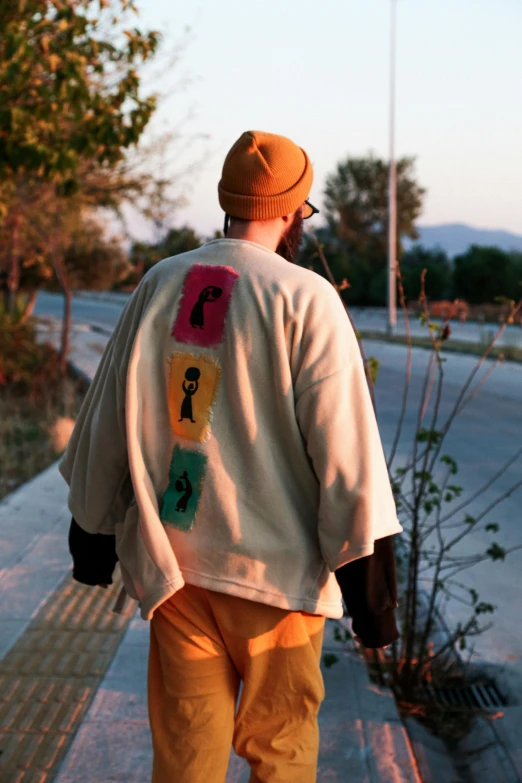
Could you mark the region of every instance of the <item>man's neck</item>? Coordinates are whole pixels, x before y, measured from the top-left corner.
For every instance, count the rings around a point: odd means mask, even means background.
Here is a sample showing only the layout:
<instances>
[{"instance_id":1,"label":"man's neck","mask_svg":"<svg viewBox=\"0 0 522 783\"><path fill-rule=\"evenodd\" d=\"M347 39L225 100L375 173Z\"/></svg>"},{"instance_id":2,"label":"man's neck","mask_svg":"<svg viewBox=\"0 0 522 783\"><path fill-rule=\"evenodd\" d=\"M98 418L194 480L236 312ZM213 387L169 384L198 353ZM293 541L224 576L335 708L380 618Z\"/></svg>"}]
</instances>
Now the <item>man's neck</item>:
<instances>
[{"instance_id":1,"label":"man's neck","mask_svg":"<svg viewBox=\"0 0 522 783\"><path fill-rule=\"evenodd\" d=\"M279 221L253 221L248 223L231 223L225 239L238 239L253 242L261 245L274 252L278 246L281 236L281 226Z\"/></svg>"}]
</instances>

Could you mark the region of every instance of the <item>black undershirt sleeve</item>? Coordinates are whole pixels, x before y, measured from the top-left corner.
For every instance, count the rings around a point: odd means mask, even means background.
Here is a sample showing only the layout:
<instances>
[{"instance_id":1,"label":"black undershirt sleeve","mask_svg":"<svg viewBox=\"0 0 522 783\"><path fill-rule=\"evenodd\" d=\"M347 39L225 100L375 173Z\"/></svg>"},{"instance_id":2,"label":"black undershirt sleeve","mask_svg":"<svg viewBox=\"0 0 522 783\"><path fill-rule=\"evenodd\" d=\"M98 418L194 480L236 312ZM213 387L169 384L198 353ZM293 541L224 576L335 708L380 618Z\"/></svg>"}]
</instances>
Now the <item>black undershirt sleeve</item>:
<instances>
[{"instance_id":1,"label":"black undershirt sleeve","mask_svg":"<svg viewBox=\"0 0 522 783\"><path fill-rule=\"evenodd\" d=\"M395 616L395 609L398 605L394 546L393 545L393 535L374 541L374 553L351 562L336 570L335 574L348 612L352 619L352 629L366 647L374 648L387 646L400 637Z\"/></svg>"},{"instance_id":2,"label":"black undershirt sleeve","mask_svg":"<svg viewBox=\"0 0 522 783\"><path fill-rule=\"evenodd\" d=\"M366 647L372 648L386 646L399 638L395 615L397 603L397 592L393 535L375 541L373 554L356 560L338 569L335 573L347 610L352 619L352 628ZM116 552L114 535L86 533L72 517L69 535L69 547L73 562L73 579L86 585L112 584L112 577L118 558Z\"/></svg>"},{"instance_id":3,"label":"black undershirt sleeve","mask_svg":"<svg viewBox=\"0 0 522 783\"><path fill-rule=\"evenodd\" d=\"M112 584L112 578L115 567L118 560L114 535L86 533L72 517L69 533L69 548L73 561L73 579L87 585Z\"/></svg>"}]
</instances>

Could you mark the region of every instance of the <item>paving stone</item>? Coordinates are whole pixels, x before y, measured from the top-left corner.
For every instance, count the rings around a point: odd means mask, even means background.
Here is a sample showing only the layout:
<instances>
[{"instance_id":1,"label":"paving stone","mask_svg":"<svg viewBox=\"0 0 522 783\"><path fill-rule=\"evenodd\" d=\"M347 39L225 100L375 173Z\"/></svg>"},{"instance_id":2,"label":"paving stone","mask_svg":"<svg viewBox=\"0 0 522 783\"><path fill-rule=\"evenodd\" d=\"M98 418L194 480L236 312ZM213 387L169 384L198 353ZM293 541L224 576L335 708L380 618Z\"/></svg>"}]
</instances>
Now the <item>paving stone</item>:
<instances>
[{"instance_id":1,"label":"paving stone","mask_svg":"<svg viewBox=\"0 0 522 783\"><path fill-rule=\"evenodd\" d=\"M127 630L125 638L125 645L135 645L133 644L144 645L148 648L150 640L150 624L148 621L144 621L138 613L137 613L131 622Z\"/></svg>"},{"instance_id":2,"label":"paving stone","mask_svg":"<svg viewBox=\"0 0 522 783\"><path fill-rule=\"evenodd\" d=\"M522 779L522 706L502 707L503 717L496 720L491 723L492 728L496 735L507 751L520 780Z\"/></svg>"},{"instance_id":3,"label":"paving stone","mask_svg":"<svg viewBox=\"0 0 522 783\"><path fill-rule=\"evenodd\" d=\"M0 661L12 647L21 634L27 628L27 620L3 618L5 619L0 619ZM0 694L3 692L0 688ZM2 589L0 584L0 590Z\"/></svg>"},{"instance_id":4,"label":"paving stone","mask_svg":"<svg viewBox=\"0 0 522 783\"><path fill-rule=\"evenodd\" d=\"M23 708L16 719L14 728L22 732L27 732L34 728L38 728L44 717L43 713L47 712L47 704L37 701L30 701L28 702L23 702Z\"/></svg>"},{"instance_id":5,"label":"paving stone","mask_svg":"<svg viewBox=\"0 0 522 783\"><path fill-rule=\"evenodd\" d=\"M32 540L28 541L28 536L26 531L18 529L7 529L0 529L0 579L7 574L8 570L20 562L27 550L33 545L35 533L32 534Z\"/></svg>"},{"instance_id":6,"label":"paving stone","mask_svg":"<svg viewBox=\"0 0 522 783\"><path fill-rule=\"evenodd\" d=\"M9 764L9 768L14 768L29 769L40 745L44 742L43 736L37 734L25 733L21 733L12 735L16 739L8 749L8 753L2 754L2 764Z\"/></svg>"},{"instance_id":7,"label":"paving stone","mask_svg":"<svg viewBox=\"0 0 522 783\"><path fill-rule=\"evenodd\" d=\"M3 702L0 706L0 725L3 730L13 730L17 722L18 718L25 708L24 702Z\"/></svg>"},{"instance_id":8,"label":"paving stone","mask_svg":"<svg viewBox=\"0 0 522 783\"><path fill-rule=\"evenodd\" d=\"M121 585L118 581L107 591L93 591L71 582L67 575L58 588L0 663L0 683L2 698L0 707L0 781L10 778L51 780L85 713L107 666L135 609L131 606L122 615L115 615L109 632L96 631L99 613L109 612ZM71 619L63 611L72 602L83 617L82 633L70 629ZM89 607L89 614L82 613L82 597ZM96 637L103 648L101 654L92 641ZM80 647L82 642L90 647L88 653ZM20 770L26 770L30 775L20 777ZM42 770L47 772L41 777Z\"/></svg>"},{"instance_id":9,"label":"paving stone","mask_svg":"<svg viewBox=\"0 0 522 783\"><path fill-rule=\"evenodd\" d=\"M35 767L48 772L58 763L66 748L69 740L66 735L59 733L54 733L47 740L38 750L33 761Z\"/></svg>"},{"instance_id":10,"label":"paving stone","mask_svg":"<svg viewBox=\"0 0 522 783\"><path fill-rule=\"evenodd\" d=\"M413 718L407 717L405 721L412 746L423 783L463 783L463 779L449 756L444 741L435 736L419 722Z\"/></svg>"},{"instance_id":11,"label":"paving stone","mask_svg":"<svg viewBox=\"0 0 522 783\"><path fill-rule=\"evenodd\" d=\"M3 700L8 701L15 699L18 701L25 701L30 700L37 691L41 681L36 677L21 677L19 672L13 677L2 661L2 673L0 676L0 685Z\"/></svg>"},{"instance_id":12,"label":"paving stone","mask_svg":"<svg viewBox=\"0 0 522 783\"><path fill-rule=\"evenodd\" d=\"M47 776L45 772L37 770L21 770L7 771L6 769L5 774L2 778L2 783L45 783ZM0 765L0 771L4 772Z\"/></svg>"},{"instance_id":13,"label":"paving stone","mask_svg":"<svg viewBox=\"0 0 522 783\"><path fill-rule=\"evenodd\" d=\"M13 529L24 530L28 537L35 532L45 532L50 528L46 525L54 523L63 513L66 506L67 495L60 486L60 483L66 490L67 486L59 474L55 477L56 487L56 494L42 492L36 488L23 484L23 492L16 496L10 495L0 506L0 529L5 530Z\"/></svg>"},{"instance_id":14,"label":"paving stone","mask_svg":"<svg viewBox=\"0 0 522 783\"><path fill-rule=\"evenodd\" d=\"M96 677L90 676L82 678L82 683L77 684L72 695L72 700L80 703L89 702L99 683L99 679Z\"/></svg>"},{"instance_id":15,"label":"paving stone","mask_svg":"<svg viewBox=\"0 0 522 783\"><path fill-rule=\"evenodd\" d=\"M49 567L49 566L61 568L63 575L71 566L71 558L69 550L67 537L64 530L56 530L41 536L36 545L30 549L24 557L22 561L25 566L33 565Z\"/></svg>"},{"instance_id":16,"label":"paving stone","mask_svg":"<svg viewBox=\"0 0 522 783\"><path fill-rule=\"evenodd\" d=\"M130 645L123 643L119 648L103 681L102 686L108 689L119 690L124 693L142 693L146 694L148 650L142 646Z\"/></svg>"},{"instance_id":17,"label":"paving stone","mask_svg":"<svg viewBox=\"0 0 522 783\"><path fill-rule=\"evenodd\" d=\"M377 721L368 721L365 725L369 745L372 749L369 759L371 779L380 783L420 783L414 757L408 736L403 725L399 722L390 722L382 719Z\"/></svg>"},{"instance_id":18,"label":"paving stone","mask_svg":"<svg viewBox=\"0 0 522 783\"><path fill-rule=\"evenodd\" d=\"M61 705L61 711L52 724L52 728L63 733L70 733L78 724L80 719L86 711L86 705L83 703L73 702L71 703L66 703Z\"/></svg>"},{"instance_id":19,"label":"paving stone","mask_svg":"<svg viewBox=\"0 0 522 783\"><path fill-rule=\"evenodd\" d=\"M76 739L55 782L60 783L73 779L74 783L93 783L96 779L93 775L93 759L98 775L103 775L103 783L131 783L137 779L150 779L152 762L152 753L149 723L132 723L119 721L86 723L81 726Z\"/></svg>"},{"instance_id":20,"label":"paving stone","mask_svg":"<svg viewBox=\"0 0 522 783\"><path fill-rule=\"evenodd\" d=\"M344 631L351 632L351 621L347 618L344 617L339 620L326 620L325 627L323 645L323 653L327 652L340 654L339 653L344 652L348 649L353 649L353 643L349 640L340 642L334 637L337 632L341 633Z\"/></svg>"},{"instance_id":21,"label":"paving stone","mask_svg":"<svg viewBox=\"0 0 522 783\"><path fill-rule=\"evenodd\" d=\"M41 680L38 681L38 687L33 694L33 698L40 701L48 702L53 701L58 703L61 702L73 700L77 689L77 685L61 678L46 677L43 681Z\"/></svg>"},{"instance_id":22,"label":"paving stone","mask_svg":"<svg viewBox=\"0 0 522 783\"><path fill-rule=\"evenodd\" d=\"M239 757L232 751L229 761L229 765L227 770L226 783L248 783L250 772L249 766L245 760Z\"/></svg>"},{"instance_id":23,"label":"paving stone","mask_svg":"<svg viewBox=\"0 0 522 783\"><path fill-rule=\"evenodd\" d=\"M0 739L0 749L2 752L0 756L0 769L2 775L7 774L8 767L18 748L23 740L23 734L12 732L2 732Z\"/></svg>"},{"instance_id":24,"label":"paving stone","mask_svg":"<svg viewBox=\"0 0 522 783\"><path fill-rule=\"evenodd\" d=\"M63 578L63 568L34 567L19 565L9 571L1 581L0 602L0 621L6 619L32 619L46 600L56 589Z\"/></svg>"},{"instance_id":25,"label":"paving stone","mask_svg":"<svg viewBox=\"0 0 522 783\"><path fill-rule=\"evenodd\" d=\"M102 685L99 689L88 712L88 721L113 721L148 722L148 714L146 694L144 687L139 687L134 690L130 689L125 691L110 685Z\"/></svg>"},{"instance_id":26,"label":"paving stone","mask_svg":"<svg viewBox=\"0 0 522 783\"><path fill-rule=\"evenodd\" d=\"M353 659L343 652L337 663L323 670L323 674L327 699L321 707L319 714L320 741L319 766L323 780L342 781L348 767L353 778L361 783L371 783L368 759L368 750L362 722L358 710L357 696L355 688L354 676L359 671L353 667Z\"/></svg>"},{"instance_id":27,"label":"paving stone","mask_svg":"<svg viewBox=\"0 0 522 783\"><path fill-rule=\"evenodd\" d=\"M505 735L501 742L502 723L505 719L505 714L509 712L510 708L503 708L504 716L494 721L490 721L480 715L474 720L469 732L465 738L459 744L459 756L462 755L468 769L468 773L475 783L486 783L494 778L496 783L518 783L521 779L516 759L521 754L520 723L516 724L516 741L512 744ZM510 716L504 726L504 732L510 721Z\"/></svg>"},{"instance_id":28,"label":"paving stone","mask_svg":"<svg viewBox=\"0 0 522 783\"><path fill-rule=\"evenodd\" d=\"M32 728L36 731L43 732L56 731L56 722L61 719L62 714L64 710L68 705L63 703L63 702L51 700L46 702L40 701L40 711L36 720L33 721ZM73 706L77 706L73 702Z\"/></svg>"}]
</instances>

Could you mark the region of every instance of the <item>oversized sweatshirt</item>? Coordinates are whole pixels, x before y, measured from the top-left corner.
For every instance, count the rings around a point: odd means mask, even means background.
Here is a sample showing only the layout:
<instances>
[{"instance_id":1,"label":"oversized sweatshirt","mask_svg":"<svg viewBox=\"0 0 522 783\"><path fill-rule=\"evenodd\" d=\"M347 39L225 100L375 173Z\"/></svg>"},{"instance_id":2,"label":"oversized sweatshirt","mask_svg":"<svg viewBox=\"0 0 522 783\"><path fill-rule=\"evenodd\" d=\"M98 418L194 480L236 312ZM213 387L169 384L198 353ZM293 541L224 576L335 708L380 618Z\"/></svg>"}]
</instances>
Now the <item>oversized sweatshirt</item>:
<instances>
[{"instance_id":1,"label":"oversized sweatshirt","mask_svg":"<svg viewBox=\"0 0 522 783\"><path fill-rule=\"evenodd\" d=\"M309 270L291 264L261 245L241 240L223 239L209 242L197 250L161 261L147 273L126 305L109 342L83 404L59 470L69 485L69 508L79 526L88 533L113 534L126 592L139 602L143 619L150 619L156 607L187 583L292 610L301 610L334 618L342 616L341 592L333 571L373 553L376 540L401 532L357 340L338 295L328 282Z\"/></svg>"}]
</instances>

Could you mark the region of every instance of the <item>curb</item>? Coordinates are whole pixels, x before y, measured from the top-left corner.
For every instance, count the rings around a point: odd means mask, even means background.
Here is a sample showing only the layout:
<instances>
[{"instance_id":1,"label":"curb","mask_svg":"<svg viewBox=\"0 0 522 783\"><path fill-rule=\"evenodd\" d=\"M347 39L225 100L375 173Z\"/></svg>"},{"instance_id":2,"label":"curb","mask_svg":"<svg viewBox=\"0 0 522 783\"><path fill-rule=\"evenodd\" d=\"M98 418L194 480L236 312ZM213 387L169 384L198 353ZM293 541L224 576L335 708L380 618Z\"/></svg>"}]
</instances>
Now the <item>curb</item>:
<instances>
[{"instance_id":1,"label":"curb","mask_svg":"<svg viewBox=\"0 0 522 783\"><path fill-rule=\"evenodd\" d=\"M432 732L412 716L401 717L416 761L418 770L423 783L492 783L491 770L495 769L495 783L521 783L522 755L513 739L518 730L518 725L516 708L501 707L502 716L496 721L486 719L482 714L475 715L467 735L453 745ZM443 617L435 611L435 621L429 639L440 647L449 641L450 631ZM457 649L450 649L448 653L454 666L465 670L465 665ZM421 613L427 609L428 593L422 588L419 593L419 605ZM486 710L493 715L497 710Z\"/></svg>"},{"instance_id":2,"label":"curb","mask_svg":"<svg viewBox=\"0 0 522 783\"><path fill-rule=\"evenodd\" d=\"M125 304L132 294L113 292L100 292L76 291L72 293L74 298L88 299L96 301L104 301L119 304Z\"/></svg>"},{"instance_id":3,"label":"curb","mask_svg":"<svg viewBox=\"0 0 522 783\"><path fill-rule=\"evenodd\" d=\"M451 753L442 738L432 734L429 730L413 717L405 717L404 722L423 783L465 783L491 783L492 779L499 783L520 783L519 768L499 736L494 722L482 716L476 716L469 732L455 747Z\"/></svg>"},{"instance_id":4,"label":"curb","mask_svg":"<svg viewBox=\"0 0 522 783\"><path fill-rule=\"evenodd\" d=\"M448 355L457 354L482 358L487 346L479 342L472 342L454 338L444 342L441 347L441 355ZM487 357L488 361L498 360L501 354L505 363L522 364L522 345L516 345L501 343L494 343ZM391 337L384 331L373 331L365 328L357 330L361 341L375 341L405 348L409 347L406 335L401 333ZM427 351L433 351L433 346L429 338L411 335L411 348ZM510 356L509 353L514 350L518 352L518 356Z\"/></svg>"},{"instance_id":5,"label":"curb","mask_svg":"<svg viewBox=\"0 0 522 783\"><path fill-rule=\"evenodd\" d=\"M110 328L105 324L100 323L90 320L74 319L71 324L70 332L78 331L99 333L109 337L111 336L114 330ZM43 330L49 327L61 332L61 326L62 318L55 316L44 316L36 315L35 318L37 322L37 328Z\"/></svg>"}]
</instances>

